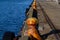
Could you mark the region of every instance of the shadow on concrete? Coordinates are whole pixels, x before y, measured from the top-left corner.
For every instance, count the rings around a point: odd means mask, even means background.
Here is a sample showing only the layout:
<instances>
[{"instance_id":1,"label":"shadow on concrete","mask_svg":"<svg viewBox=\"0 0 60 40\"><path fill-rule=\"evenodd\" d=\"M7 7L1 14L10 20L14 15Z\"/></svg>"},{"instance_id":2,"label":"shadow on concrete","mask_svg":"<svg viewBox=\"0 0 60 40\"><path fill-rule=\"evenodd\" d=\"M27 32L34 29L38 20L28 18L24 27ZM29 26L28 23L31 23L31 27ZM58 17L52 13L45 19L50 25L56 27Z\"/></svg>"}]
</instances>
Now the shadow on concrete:
<instances>
[{"instance_id":1,"label":"shadow on concrete","mask_svg":"<svg viewBox=\"0 0 60 40\"><path fill-rule=\"evenodd\" d=\"M33 9L33 12L32 17L34 17L38 19L37 14L37 10Z\"/></svg>"},{"instance_id":2,"label":"shadow on concrete","mask_svg":"<svg viewBox=\"0 0 60 40\"><path fill-rule=\"evenodd\" d=\"M60 32L60 30L53 30L49 32L49 33L41 35L42 37L42 38L46 39L49 35L55 34L59 34Z\"/></svg>"}]
</instances>

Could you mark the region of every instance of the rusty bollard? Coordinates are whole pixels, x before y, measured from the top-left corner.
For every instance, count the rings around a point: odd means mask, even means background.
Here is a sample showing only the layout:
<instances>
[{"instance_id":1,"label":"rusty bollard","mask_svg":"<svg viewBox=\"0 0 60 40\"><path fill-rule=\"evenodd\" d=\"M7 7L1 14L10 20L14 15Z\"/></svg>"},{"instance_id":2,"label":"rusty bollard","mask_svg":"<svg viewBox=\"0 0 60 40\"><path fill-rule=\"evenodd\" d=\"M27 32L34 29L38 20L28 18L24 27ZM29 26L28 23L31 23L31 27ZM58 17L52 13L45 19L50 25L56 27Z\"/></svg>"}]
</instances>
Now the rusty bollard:
<instances>
[{"instance_id":1,"label":"rusty bollard","mask_svg":"<svg viewBox=\"0 0 60 40\"><path fill-rule=\"evenodd\" d=\"M37 6L36 4L36 0L34 0L32 7L32 8L36 10Z\"/></svg>"},{"instance_id":2,"label":"rusty bollard","mask_svg":"<svg viewBox=\"0 0 60 40\"><path fill-rule=\"evenodd\" d=\"M39 35L37 31L36 26L38 22L39 21L35 18L28 18L26 21L28 27L27 34L28 32L28 37L32 40L42 40L41 36Z\"/></svg>"}]
</instances>

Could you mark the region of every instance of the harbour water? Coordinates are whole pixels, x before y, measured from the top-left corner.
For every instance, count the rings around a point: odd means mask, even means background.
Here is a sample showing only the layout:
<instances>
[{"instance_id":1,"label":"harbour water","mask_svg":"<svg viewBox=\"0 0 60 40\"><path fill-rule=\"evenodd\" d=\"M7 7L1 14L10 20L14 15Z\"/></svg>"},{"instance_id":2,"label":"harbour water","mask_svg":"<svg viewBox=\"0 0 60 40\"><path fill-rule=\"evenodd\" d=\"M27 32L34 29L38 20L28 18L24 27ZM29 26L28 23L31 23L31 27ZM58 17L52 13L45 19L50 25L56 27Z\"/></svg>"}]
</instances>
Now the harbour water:
<instances>
[{"instance_id":1,"label":"harbour water","mask_svg":"<svg viewBox=\"0 0 60 40\"><path fill-rule=\"evenodd\" d=\"M15 34L16 37L18 35L18 31L19 33L21 29L24 21L26 18L25 11L26 13L26 8L29 8L29 4L30 6L33 0L0 0L0 40L2 40L2 39L4 32L9 31L16 33Z\"/></svg>"}]
</instances>

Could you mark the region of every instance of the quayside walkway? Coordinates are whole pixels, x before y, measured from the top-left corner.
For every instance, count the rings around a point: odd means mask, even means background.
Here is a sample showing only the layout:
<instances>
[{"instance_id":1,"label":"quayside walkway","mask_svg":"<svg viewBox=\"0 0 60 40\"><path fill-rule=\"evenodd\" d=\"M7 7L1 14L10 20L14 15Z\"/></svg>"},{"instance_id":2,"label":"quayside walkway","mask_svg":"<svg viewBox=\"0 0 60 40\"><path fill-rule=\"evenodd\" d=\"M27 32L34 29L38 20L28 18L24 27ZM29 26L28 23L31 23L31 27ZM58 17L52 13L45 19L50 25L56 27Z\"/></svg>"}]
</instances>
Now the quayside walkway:
<instances>
[{"instance_id":1,"label":"quayside walkway","mask_svg":"<svg viewBox=\"0 0 60 40\"><path fill-rule=\"evenodd\" d=\"M38 19L39 23L38 21L38 29L39 33L43 38L45 40L60 40L60 5L53 4L53 2L44 2L43 0L43 2L39 0L35 0L36 4L35 2L35 6L34 4L33 6L34 2L33 3L31 6L31 7L26 15L28 19L29 18L34 17ZM28 27L27 26L26 21L24 21L24 26L22 30L22 36L18 38L20 39L18 40L28 40L28 37L26 32L24 31L27 31ZM35 10L37 11L34 11L34 6L36 9Z\"/></svg>"}]
</instances>

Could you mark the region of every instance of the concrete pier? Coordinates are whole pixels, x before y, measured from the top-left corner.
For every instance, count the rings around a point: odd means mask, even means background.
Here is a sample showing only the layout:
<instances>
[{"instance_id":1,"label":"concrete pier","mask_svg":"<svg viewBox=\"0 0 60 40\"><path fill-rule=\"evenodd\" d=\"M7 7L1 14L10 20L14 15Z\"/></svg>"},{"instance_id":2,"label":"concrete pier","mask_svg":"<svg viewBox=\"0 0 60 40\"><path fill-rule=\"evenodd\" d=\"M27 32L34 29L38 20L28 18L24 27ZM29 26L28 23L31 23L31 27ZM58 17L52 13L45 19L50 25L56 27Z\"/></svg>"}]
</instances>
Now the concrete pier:
<instances>
[{"instance_id":1,"label":"concrete pier","mask_svg":"<svg viewBox=\"0 0 60 40\"><path fill-rule=\"evenodd\" d=\"M60 30L60 5L56 5L56 4L54 4L54 2L46 2L46 1L36 0L36 3L37 3L37 16L39 21L39 25L38 26L40 27L38 29L41 35L44 35L44 34L49 34L50 32L52 32L52 34L48 35L48 37L43 40L60 40L60 33L54 34L55 32L54 33L52 31L53 31L54 28L56 28L56 30ZM28 40L28 36L24 36L24 32L25 32L25 30L27 30L27 26L26 23L25 24L24 28L23 28L23 33L21 38L19 38L19 40ZM31 6L30 10L28 11L27 16L29 18L29 17L32 17L33 14L33 9L32 6ZM48 21L51 21L54 26L54 28L51 28L49 23L48 23ZM45 16L48 17L46 20ZM43 7L41 8L41 7ZM42 8L44 8L42 9ZM45 16L44 15L45 14ZM59 36L58 35L59 34ZM47 15L47 16L46 15Z\"/></svg>"}]
</instances>

